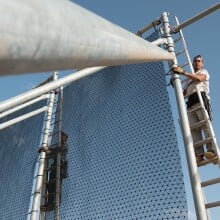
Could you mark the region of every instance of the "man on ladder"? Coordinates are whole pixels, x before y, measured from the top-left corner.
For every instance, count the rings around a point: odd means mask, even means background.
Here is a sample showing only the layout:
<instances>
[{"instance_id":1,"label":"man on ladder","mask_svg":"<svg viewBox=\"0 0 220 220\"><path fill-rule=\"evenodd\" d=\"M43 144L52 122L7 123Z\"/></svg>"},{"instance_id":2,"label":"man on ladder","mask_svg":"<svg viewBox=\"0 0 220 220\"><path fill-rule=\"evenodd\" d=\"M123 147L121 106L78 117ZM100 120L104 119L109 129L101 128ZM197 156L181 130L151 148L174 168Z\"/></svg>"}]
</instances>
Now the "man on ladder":
<instances>
[{"instance_id":1,"label":"man on ladder","mask_svg":"<svg viewBox=\"0 0 220 220\"><path fill-rule=\"evenodd\" d=\"M209 116L209 120L212 120L211 115L211 110L209 102L209 80L210 76L207 70L203 68L204 64L204 61L201 55L198 55L193 58L193 63L194 73L187 72L180 67L172 67L172 71L178 74L184 75L187 78L184 90L184 96L188 97L187 106L187 110L190 126L202 121L205 120L204 115L201 108L199 108L200 104L199 98L197 92L197 88L201 94L205 108ZM203 140L203 135L207 140L210 135L209 129L205 125L192 130L191 132L193 139L197 163L204 161L205 159L210 160L216 156L216 153L213 147L213 142L206 143L207 151L205 152L203 145L195 147L195 143L197 143Z\"/></svg>"}]
</instances>

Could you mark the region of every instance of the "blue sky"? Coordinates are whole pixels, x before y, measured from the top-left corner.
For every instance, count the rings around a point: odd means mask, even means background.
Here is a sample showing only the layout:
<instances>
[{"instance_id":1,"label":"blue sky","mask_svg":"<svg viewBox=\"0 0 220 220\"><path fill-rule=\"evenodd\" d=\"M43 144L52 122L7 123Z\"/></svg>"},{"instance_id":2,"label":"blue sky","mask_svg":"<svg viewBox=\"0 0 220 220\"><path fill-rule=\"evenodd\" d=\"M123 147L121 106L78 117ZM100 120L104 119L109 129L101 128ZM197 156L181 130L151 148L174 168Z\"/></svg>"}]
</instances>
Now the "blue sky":
<instances>
[{"instance_id":1,"label":"blue sky","mask_svg":"<svg viewBox=\"0 0 220 220\"><path fill-rule=\"evenodd\" d=\"M139 29L149 24L160 16L164 12L169 12L172 18L175 14L181 23L182 22L219 2L212 0L207 1L191 0L180 1L168 0L147 0L131 0L127 1L123 0L111 0L107 1L99 0L76 0L74 2L90 10L112 22L132 32L135 32ZM220 73L220 66L219 57L220 45L219 41L220 31L219 25L220 21L220 11L217 11L187 27L182 31L187 42L189 52L192 58L194 55L201 54L205 60L205 66L208 70L211 76L210 83L210 92L214 122L213 123L217 139L220 140L220 116L218 112L220 108L220 95L219 91ZM51 73L44 73L40 74L28 74L16 76L0 77L0 101L2 101L26 91L30 89L51 75ZM184 152L182 144L182 140L179 129L178 118L175 101L173 97L173 91L170 87L169 90L170 98L176 124L179 143L181 151L182 161L184 167L184 173L186 181L186 188L189 200L189 205L192 212L190 219L195 219L192 206L192 199L190 193L190 189L189 182L187 178L188 175L184 156ZM210 166L201 169L201 175L204 180L216 177L219 177L219 169ZM220 208L216 208L211 211L212 220L218 220L220 215ZM214 188L207 192L208 193L211 201L216 201L220 198L214 198L216 194L220 195L220 192L214 192Z\"/></svg>"}]
</instances>

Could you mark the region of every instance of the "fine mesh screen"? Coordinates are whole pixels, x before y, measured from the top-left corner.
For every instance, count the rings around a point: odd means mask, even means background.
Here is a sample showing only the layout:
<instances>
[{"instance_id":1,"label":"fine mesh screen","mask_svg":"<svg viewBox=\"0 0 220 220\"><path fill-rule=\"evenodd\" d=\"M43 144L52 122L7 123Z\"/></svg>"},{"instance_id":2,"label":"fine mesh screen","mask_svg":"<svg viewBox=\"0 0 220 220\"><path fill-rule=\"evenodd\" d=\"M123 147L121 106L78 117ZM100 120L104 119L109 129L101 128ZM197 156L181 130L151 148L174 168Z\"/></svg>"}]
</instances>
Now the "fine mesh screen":
<instances>
[{"instance_id":1,"label":"fine mesh screen","mask_svg":"<svg viewBox=\"0 0 220 220\"><path fill-rule=\"evenodd\" d=\"M37 150L40 143L41 130L43 125L43 113L18 123L0 131L0 201L0 220L22 220L27 218L28 211L31 194L33 179L35 164L37 160L38 156ZM1 122L7 121L13 118L23 114L27 113L40 107L45 104L45 100L35 104L11 115L2 119Z\"/></svg>"},{"instance_id":2,"label":"fine mesh screen","mask_svg":"<svg viewBox=\"0 0 220 220\"><path fill-rule=\"evenodd\" d=\"M80 80L64 89L63 118L63 131L69 136L68 169L69 177L63 181L60 215L60 219L70 220L75 219L125 219L146 219L150 220L169 219L187 219L187 208L182 171L174 126L166 88L164 69L162 62L107 68L89 77Z\"/></svg>"}]
</instances>

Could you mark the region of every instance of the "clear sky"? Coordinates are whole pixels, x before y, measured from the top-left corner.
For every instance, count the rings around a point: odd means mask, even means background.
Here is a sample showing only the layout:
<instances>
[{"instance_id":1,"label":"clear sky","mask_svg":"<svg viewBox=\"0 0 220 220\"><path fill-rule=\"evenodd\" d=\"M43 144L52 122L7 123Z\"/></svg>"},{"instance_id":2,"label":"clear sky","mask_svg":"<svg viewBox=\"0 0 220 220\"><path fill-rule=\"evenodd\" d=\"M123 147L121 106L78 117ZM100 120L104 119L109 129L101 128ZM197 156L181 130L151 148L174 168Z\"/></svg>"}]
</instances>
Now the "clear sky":
<instances>
[{"instance_id":1,"label":"clear sky","mask_svg":"<svg viewBox=\"0 0 220 220\"><path fill-rule=\"evenodd\" d=\"M132 32L135 32L139 29L149 24L160 16L164 12L169 12L172 18L175 14L181 23L189 18L214 5L220 1L214 0L205 1L193 0L178 1L174 0L126 0L111 0L107 1L99 0L75 0L74 2L92 11L110 21ZM210 83L210 92L213 116L214 119L213 124L217 139L220 140L220 116L218 112L220 109L220 95L219 91L220 73L220 62L219 58L220 46L219 38L220 40L220 11L216 11L206 17L187 27L182 31L187 42L189 52L191 57L195 55L200 54L205 58L205 66L208 70L211 76ZM16 76L0 77L0 101L2 101L26 91L30 89L51 75L51 73L44 73L40 74L28 74ZM179 131L178 118L175 101L173 97L173 90L168 88L175 121L177 129L178 139L181 151L182 161L184 167L184 173L186 181L186 188L190 209L192 213L190 219L195 219L194 214L192 199L190 194L191 190L189 185L187 169L181 136ZM209 165L208 167L200 169L204 180L220 176L219 168ZM220 186L217 185L207 192L208 196L207 200L210 202L213 201L219 201L220 199L214 195L220 195ZM211 212L212 220L219 220L220 212L220 208L214 208ZM217 187L219 191L215 191Z\"/></svg>"}]
</instances>

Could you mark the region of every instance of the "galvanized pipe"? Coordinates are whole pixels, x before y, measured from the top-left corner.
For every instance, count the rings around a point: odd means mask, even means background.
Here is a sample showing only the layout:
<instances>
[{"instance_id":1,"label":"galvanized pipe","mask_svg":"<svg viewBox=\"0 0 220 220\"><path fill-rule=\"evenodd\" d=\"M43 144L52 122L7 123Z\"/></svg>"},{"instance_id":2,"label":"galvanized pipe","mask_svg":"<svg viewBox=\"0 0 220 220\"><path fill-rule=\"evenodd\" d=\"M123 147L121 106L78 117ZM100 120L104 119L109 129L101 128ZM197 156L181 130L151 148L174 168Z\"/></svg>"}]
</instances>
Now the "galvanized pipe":
<instances>
[{"instance_id":1,"label":"galvanized pipe","mask_svg":"<svg viewBox=\"0 0 220 220\"><path fill-rule=\"evenodd\" d=\"M70 1L66 0L0 0L0 12L2 19L0 19L0 29L1 33L0 38L0 75L5 75L25 73L41 72L97 66L112 66L125 64L140 63L151 61L168 60L172 60L173 56L166 51L157 46L153 45L149 42L85 9Z\"/></svg>"},{"instance_id":2,"label":"galvanized pipe","mask_svg":"<svg viewBox=\"0 0 220 220\"><path fill-rule=\"evenodd\" d=\"M180 78L178 74L173 74L173 80L176 98L177 104L180 120L181 127L185 149L189 172L195 206L197 217L197 219L202 220L207 220L207 216L205 207L203 194L202 189L200 183L201 182L197 168L197 165L195 156L192 136L191 134L189 122L184 100L181 82ZM174 44L171 33L168 15L165 11L162 15L163 29L164 33L164 37L166 37L168 42L168 51L172 53L173 54L175 54L174 48ZM170 66L177 66L178 64L177 60L175 59L173 63L170 63Z\"/></svg>"},{"instance_id":3,"label":"galvanized pipe","mask_svg":"<svg viewBox=\"0 0 220 220\"><path fill-rule=\"evenodd\" d=\"M2 118L17 111L22 109L33 104L49 97L48 93L47 95L43 95L37 98L25 103L11 109L10 109L7 111L0 114L0 118Z\"/></svg>"},{"instance_id":4,"label":"galvanized pipe","mask_svg":"<svg viewBox=\"0 0 220 220\"><path fill-rule=\"evenodd\" d=\"M93 68L88 68L71 74L58 80L51 82L27 92L2 102L0 102L0 112L2 112L13 107L25 102L32 100L32 99L56 89L62 86L64 86L82 78L93 74L105 68L106 67L91 67Z\"/></svg>"},{"instance_id":5,"label":"galvanized pipe","mask_svg":"<svg viewBox=\"0 0 220 220\"><path fill-rule=\"evenodd\" d=\"M187 20L173 28L174 32L178 32L180 30L193 23L199 20L213 12L219 9L220 9L220 3L216 3L218 4L214 5L198 14L191 18Z\"/></svg>"},{"instance_id":6,"label":"galvanized pipe","mask_svg":"<svg viewBox=\"0 0 220 220\"><path fill-rule=\"evenodd\" d=\"M160 24L162 22L158 19L156 20L155 20L148 25L137 31L136 33L138 36L142 36L142 34L146 32L152 28Z\"/></svg>"},{"instance_id":7,"label":"galvanized pipe","mask_svg":"<svg viewBox=\"0 0 220 220\"><path fill-rule=\"evenodd\" d=\"M15 124L29 118L41 113L47 111L48 109L48 107L46 106L43 107L23 115L10 120L6 122L0 124L0 130L4 129L5 128Z\"/></svg>"}]
</instances>

